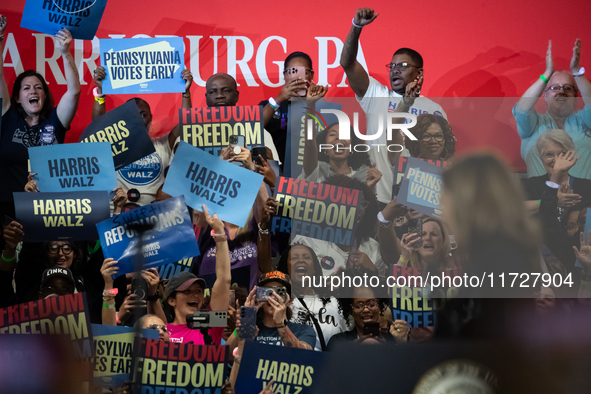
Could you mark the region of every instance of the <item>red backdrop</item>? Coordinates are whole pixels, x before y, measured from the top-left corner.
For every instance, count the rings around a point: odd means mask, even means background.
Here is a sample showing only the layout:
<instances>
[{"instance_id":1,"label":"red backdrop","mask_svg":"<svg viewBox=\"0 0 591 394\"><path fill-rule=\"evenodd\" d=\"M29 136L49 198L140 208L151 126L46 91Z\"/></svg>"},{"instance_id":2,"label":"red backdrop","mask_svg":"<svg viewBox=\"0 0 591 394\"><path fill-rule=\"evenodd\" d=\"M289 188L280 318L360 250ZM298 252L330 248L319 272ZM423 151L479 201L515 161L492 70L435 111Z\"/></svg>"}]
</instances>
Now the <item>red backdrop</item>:
<instances>
[{"instance_id":1,"label":"red backdrop","mask_svg":"<svg viewBox=\"0 0 591 394\"><path fill-rule=\"evenodd\" d=\"M575 39L582 39L581 66L591 58L591 29L587 28L591 7L590 1L565 1L558 3L549 0L455 1L418 0L413 2L371 1L363 3L346 0L337 1L259 2L228 0L222 2L166 1L144 0L140 2L109 0L97 34L98 38L172 35L184 37L186 65L193 73L196 81L192 89L194 106L204 105L204 82L214 71L227 72L235 76L239 84L240 104L253 104L278 93L282 63L287 54L299 50L309 53L313 59L317 83L332 85L328 96L352 96L352 90L343 81L343 71L338 65L338 57L356 9L365 6L373 8L381 15L361 33L361 47L370 75L387 84L387 70L384 66L397 48L404 46L418 50L425 59L425 82L423 94L429 97L507 97L502 103L493 99L494 106L486 105L486 111L465 116L459 109L478 107L484 100L476 99L474 104L456 103L456 109L452 108L453 99L438 100L447 112L458 139L458 152L485 145L500 151L518 170L525 168L519 154L519 142L510 110L515 101L544 70L544 60L548 39L552 39L556 69L567 69ZM19 27L25 0L2 1L0 12L9 17L4 52L6 78L10 90L17 73L27 69L35 69L45 76L56 99L65 91L62 60L46 60L58 55L49 37ZM66 140L72 143L90 121L93 82L91 72L99 62L97 38L93 42L76 40L73 49L80 73L82 88L79 110ZM181 105L180 95L155 95L143 96L151 105L154 116L152 131L159 135L170 130L177 120L177 107ZM111 96L106 99L109 109L122 103L130 96Z\"/></svg>"}]
</instances>

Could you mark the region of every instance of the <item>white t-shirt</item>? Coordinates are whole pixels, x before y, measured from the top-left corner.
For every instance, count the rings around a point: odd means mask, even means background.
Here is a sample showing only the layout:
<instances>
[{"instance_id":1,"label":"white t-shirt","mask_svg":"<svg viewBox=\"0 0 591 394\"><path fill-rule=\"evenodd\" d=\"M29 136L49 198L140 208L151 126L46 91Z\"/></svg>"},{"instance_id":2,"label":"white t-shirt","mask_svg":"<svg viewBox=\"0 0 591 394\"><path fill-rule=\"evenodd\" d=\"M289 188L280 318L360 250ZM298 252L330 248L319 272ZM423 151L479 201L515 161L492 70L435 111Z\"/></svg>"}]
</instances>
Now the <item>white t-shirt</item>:
<instances>
[{"instance_id":1,"label":"white t-shirt","mask_svg":"<svg viewBox=\"0 0 591 394\"><path fill-rule=\"evenodd\" d=\"M137 204L143 206L151 203L155 200L158 189L164 183L165 177L165 170L170 164L172 153L168 140L168 135L152 140L155 148L155 152L117 171L118 186L126 192L131 189L137 189L140 193L140 198Z\"/></svg>"},{"instance_id":2,"label":"white t-shirt","mask_svg":"<svg viewBox=\"0 0 591 394\"><path fill-rule=\"evenodd\" d=\"M379 122L383 117L378 115L393 111L400 101L402 96L380 83L371 76L369 85L364 97L355 96L367 116L367 135L374 134L379 127ZM376 162L376 168L382 173L382 177L376 187L377 197L380 202L389 203L392 199L392 192L393 178L392 165L388 157L388 151L383 147L378 150L374 148L369 151L372 162ZM447 116L440 105L432 101L425 97L419 96L408 113L418 115L425 113L441 116L447 119ZM386 144L386 132L384 131L379 139L367 143L375 143ZM403 155L408 156L403 151Z\"/></svg>"},{"instance_id":3,"label":"white t-shirt","mask_svg":"<svg viewBox=\"0 0 591 394\"><path fill-rule=\"evenodd\" d=\"M313 249L317 256L323 270L323 275L326 276L333 274L340 268L345 268L349 254L341 249L337 244L317 239L297 235L293 238L292 245L299 243L308 246ZM370 238L358 246L358 250L365 253L377 268L380 275L385 275L387 267L382 258L380 251L379 243L372 238Z\"/></svg>"},{"instance_id":4,"label":"white t-shirt","mask_svg":"<svg viewBox=\"0 0 591 394\"><path fill-rule=\"evenodd\" d=\"M291 307L293 314L290 321L296 323L310 325L316 332L316 328L312 319L309 315L311 313L317 320L323 335L326 346L332 336L348 330L347 322L339 311L339 305L337 299L332 296L325 306L318 295L314 296L304 296L303 299L309 309L306 309L298 298L294 299ZM317 336L315 350L320 352L322 349L319 337Z\"/></svg>"}]
</instances>

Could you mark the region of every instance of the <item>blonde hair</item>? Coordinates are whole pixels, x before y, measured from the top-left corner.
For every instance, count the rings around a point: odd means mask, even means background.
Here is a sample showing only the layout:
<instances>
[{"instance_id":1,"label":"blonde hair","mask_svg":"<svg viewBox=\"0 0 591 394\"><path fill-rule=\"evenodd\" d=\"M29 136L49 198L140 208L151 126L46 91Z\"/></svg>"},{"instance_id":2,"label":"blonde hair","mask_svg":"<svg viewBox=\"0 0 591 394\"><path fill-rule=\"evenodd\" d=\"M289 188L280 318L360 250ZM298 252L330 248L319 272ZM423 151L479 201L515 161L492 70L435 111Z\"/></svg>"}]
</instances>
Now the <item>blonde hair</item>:
<instances>
[{"instance_id":1,"label":"blonde hair","mask_svg":"<svg viewBox=\"0 0 591 394\"><path fill-rule=\"evenodd\" d=\"M543 156L548 143L554 143L561 146L568 151L575 151L576 149L573 140L563 129L552 129L541 134L536 143L536 147L540 157Z\"/></svg>"},{"instance_id":2,"label":"blonde hair","mask_svg":"<svg viewBox=\"0 0 591 394\"><path fill-rule=\"evenodd\" d=\"M455 225L456 238L469 255L478 251L493 238L505 240L510 239L523 248L530 256L537 256L540 237L534 220L526 214L524 207L525 195L521 186L515 179L505 164L494 155L486 153L481 153L468 156L455 163L452 167L443 173L443 192L448 194Z\"/></svg>"},{"instance_id":3,"label":"blonde hair","mask_svg":"<svg viewBox=\"0 0 591 394\"><path fill-rule=\"evenodd\" d=\"M451 250L451 246L449 238L449 233L446 227L440 220L426 216L423 216L423 226L425 223L434 222L440 227L443 243L442 248L439 256L437 256L438 266L434 268L438 271L442 271L448 268L449 256ZM420 269L424 269L422 256L417 251L413 251L409 260L409 265L413 268Z\"/></svg>"}]
</instances>

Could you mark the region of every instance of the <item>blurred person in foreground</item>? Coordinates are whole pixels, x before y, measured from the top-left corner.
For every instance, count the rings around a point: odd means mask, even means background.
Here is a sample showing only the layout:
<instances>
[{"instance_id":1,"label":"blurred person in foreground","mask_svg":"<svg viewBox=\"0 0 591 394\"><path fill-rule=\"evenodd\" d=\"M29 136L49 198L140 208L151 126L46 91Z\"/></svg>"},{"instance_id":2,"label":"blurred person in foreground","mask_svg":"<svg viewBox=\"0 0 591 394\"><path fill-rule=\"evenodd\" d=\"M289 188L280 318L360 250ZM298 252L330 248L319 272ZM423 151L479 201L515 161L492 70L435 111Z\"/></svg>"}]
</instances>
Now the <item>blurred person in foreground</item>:
<instances>
[{"instance_id":1,"label":"blurred person in foreground","mask_svg":"<svg viewBox=\"0 0 591 394\"><path fill-rule=\"evenodd\" d=\"M443 174L442 208L443 216L466 256L465 272L469 276L476 276L480 279L485 275L482 287L463 287L459 289L458 298L448 301L439 314L435 337L465 337L480 338L501 337L511 334L513 311L525 312L534 310L535 288L500 286L499 274L505 274L508 279L510 273L541 273L539 248L540 238L533 219L529 217L523 207L524 193L506 166L494 155L482 153L468 156L457 162ZM490 275L494 277L496 283L491 284ZM524 298L519 300L507 298Z\"/></svg>"}]
</instances>

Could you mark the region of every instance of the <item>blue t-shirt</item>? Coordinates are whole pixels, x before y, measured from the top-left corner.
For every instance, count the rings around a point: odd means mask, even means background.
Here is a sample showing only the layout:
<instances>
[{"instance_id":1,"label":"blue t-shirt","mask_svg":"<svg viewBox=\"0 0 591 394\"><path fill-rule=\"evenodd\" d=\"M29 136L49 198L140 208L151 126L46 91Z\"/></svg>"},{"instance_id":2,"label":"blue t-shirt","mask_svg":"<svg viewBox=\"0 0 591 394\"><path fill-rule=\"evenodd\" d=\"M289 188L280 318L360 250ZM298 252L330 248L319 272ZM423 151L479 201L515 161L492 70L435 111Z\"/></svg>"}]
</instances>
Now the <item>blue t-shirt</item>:
<instances>
[{"instance_id":1,"label":"blue t-shirt","mask_svg":"<svg viewBox=\"0 0 591 394\"><path fill-rule=\"evenodd\" d=\"M288 322L287 326L297 339L309 344L313 350L316 343L316 334L314 329L310 326L296 323ZM266 345L284 346L277 328L270 328L265 326L261 326L257 337L256 338L257 343L268 344Z\"/></svg>"},{"instance_id":2,"label":"blue t-shirt","mask_svg":"<svg viewBox=\"0 0 591 394\"><path fill-rule=\"evenodd\" d=\"M13 104L2 117L2 124L0 142L0 181L3 185L0 195L0 202L13 202L13 192L24 192L24 188L27 182L28 172L28 148L39 146L63 143L67 129L61 124L55 107L47 119L42 118L37 125L31 126L21 117Z\"/></svg>"},{"instance_id":3,"label":"blue t-shirt","mask_svg":"<svg viewBox=\"0 0 591 394\"><path fill-rule=\"evenodd\" d=\"M546 171L539 156L536 146L537 141L542 133L550 130L559 128L550 114L540 114L533 108L528 111L520 110L516 104L513 108L513 115L516 121L518 134L521 138L521 155L527 166L528 177L532 177L545 175ZM591 179L591 173L588 168L591 168L591 105L586 105L582 110L572 113L565 121L564 131L573 139L577 154L581 158L569 172L574 177L586 179Z\"/></svg>"}]
</instances>

